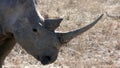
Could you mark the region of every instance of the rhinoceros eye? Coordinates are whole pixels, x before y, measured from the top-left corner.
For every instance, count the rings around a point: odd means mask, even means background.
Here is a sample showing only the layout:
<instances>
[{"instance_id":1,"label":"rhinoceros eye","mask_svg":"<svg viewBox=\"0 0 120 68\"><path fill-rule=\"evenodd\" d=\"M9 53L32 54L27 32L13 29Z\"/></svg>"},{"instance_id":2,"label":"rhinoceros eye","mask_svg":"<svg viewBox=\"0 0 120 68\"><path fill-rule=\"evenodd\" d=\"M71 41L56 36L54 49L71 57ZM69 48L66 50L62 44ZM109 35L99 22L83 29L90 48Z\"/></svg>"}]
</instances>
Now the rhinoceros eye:
<instances>
[{"instance_id":1,"label":"rhinoceros eye","mask_svg":"<svg viewBox=\"0 0 120 68\"><path fill-rule=\"evenodd\" d=\"M32 28L33 32L37 32L37 29L33 28L33 30Z\"/></svg>"}]
</instances>

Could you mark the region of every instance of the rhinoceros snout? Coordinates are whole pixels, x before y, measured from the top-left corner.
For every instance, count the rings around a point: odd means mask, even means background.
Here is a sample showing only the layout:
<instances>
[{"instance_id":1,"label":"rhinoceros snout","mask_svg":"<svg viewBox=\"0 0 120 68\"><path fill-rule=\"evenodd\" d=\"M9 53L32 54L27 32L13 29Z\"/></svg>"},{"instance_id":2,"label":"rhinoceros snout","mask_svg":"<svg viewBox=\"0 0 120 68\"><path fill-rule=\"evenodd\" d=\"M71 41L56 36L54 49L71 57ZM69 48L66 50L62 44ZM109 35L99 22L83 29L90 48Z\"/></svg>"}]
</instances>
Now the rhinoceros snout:
<instances>
[{"instance_id":1,"label":"rhinoceros snout","mask_svg":"<svg viewBox=\"0 0 120 68\"><path fill-rule=\"evenodd\" d=\"M50 64L54 62L55 62L56 58L57 60L59 50L53 49L49 50L46 50L42 52L42 53L35 56L34 56L37 60L41 62L41 64L45 65Z\"/></svg>"},{"instance_id":2,"label":"rhinoceros snout","mask_svg":"<svg viewBox=\"0 0 120 68\"><path fill-rule=\"evenodd\" d=\"M43 65L46 65L51 63L55 61L57 59L53 58L51 57L53 56L49 56L48 55L44 56L41 56L43 57L37 56L36 55L36 59L40 61Z\"/></svg>"},{"instance_id":3,"label":"rhinoceros snout","mask_svg":"<svg viewBox=\"0 0 120 68\"><path fill-rule=\"evenodd\" d=\"M41 59L41 63L44 65L48 64L52 61L52 57L50 56L43 56Z\"/></svg>"}]
</instances>

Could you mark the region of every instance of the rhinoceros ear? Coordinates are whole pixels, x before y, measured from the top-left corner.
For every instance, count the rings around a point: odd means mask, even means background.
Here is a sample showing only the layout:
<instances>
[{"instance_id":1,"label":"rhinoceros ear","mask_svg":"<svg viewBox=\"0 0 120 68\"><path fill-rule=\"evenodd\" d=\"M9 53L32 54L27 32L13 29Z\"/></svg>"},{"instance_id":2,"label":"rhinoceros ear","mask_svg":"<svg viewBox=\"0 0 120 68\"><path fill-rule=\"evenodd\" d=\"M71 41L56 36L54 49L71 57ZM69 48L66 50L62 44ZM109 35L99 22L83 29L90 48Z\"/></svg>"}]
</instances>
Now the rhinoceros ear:
<instances>
[{"instance_id":1,"label":"rhinoceros ear","mask_svg":"<svg viewBox=\"0 0 120 68\"><path fill-rule=\"evenodd\" d=\"M60 24L63 19L61 18L57 18L59 19L46 19L44 22L44 27L48 30L53 31L58 27L59 27Z\"/></svg>"}]
</instances>

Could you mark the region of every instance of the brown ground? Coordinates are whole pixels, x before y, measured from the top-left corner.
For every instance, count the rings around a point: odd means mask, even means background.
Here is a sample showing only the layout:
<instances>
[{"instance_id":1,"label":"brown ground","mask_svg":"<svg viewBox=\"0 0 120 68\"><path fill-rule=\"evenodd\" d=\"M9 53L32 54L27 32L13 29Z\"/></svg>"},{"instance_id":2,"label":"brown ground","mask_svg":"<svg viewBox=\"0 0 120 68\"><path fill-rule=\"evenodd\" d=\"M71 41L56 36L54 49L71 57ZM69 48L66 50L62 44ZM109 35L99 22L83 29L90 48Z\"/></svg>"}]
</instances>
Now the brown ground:
<instances>
[{"instance_id":1,"label":"brown ground","mask_svg":"<svg viewBox=\"0 0 120 68\"><path fill-rule=\"evenodd\" d=\"M120 17L120 0L38 0L39 8L40 11L43 16L47 18L54 18L59 17L64 18L64 20L61 25L57 30L58 31L63 31L63 32L72 30L77 29L88 24L95 19L98 15L103 13L105 14L102 20L96 25L91 29L85 33L78 37L74 39L68 44L65 47L61 48L59 56L57 60L57 61L52 64L45 66L41 65L40 62L39 62L29 55L23 50L21 48L18 44L16 45L5 61L4 68L120 68L120 18L111 18L105 15L107 14L104 13L109 12L107 13L114 16L119 15Z\"/></svg>"}]
</instances>

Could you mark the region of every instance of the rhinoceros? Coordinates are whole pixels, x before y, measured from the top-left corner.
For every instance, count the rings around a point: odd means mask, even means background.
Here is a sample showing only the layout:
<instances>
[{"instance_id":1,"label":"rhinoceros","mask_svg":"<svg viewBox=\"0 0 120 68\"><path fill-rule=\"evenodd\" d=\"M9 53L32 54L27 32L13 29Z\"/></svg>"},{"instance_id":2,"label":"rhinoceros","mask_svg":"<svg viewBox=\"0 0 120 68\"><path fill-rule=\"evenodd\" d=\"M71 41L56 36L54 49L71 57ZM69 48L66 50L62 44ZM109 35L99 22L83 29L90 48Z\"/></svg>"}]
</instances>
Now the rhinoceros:
<instances>
[{"instance_id":1,"label":"rhinoceros","mask_svg":"<svg viewBox=\"0 0 120 68\"><path fill-rule=\"evenodd\" d=\"M44 65L52 63L56 60L59 52L59 50L63 45L64 44L68 43L70 40L79 35L80 35L91 28L92 27L102 18L103 14L102 14L94 21L90 24L82 28L72 31L64 33L55 32L55 30L60 24L63 19L62 18L50 19L44 19L40 14L38 11L37 6L36 0L0 0L0 67L2 67L2 65L6 57L10 52L16 43L19 43L22 48L26 50L28 54L32 55L34 57Z\"/></svg>"}]
</instances>

